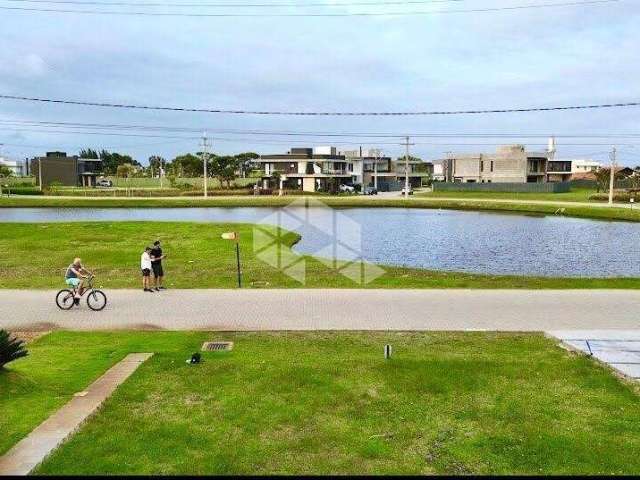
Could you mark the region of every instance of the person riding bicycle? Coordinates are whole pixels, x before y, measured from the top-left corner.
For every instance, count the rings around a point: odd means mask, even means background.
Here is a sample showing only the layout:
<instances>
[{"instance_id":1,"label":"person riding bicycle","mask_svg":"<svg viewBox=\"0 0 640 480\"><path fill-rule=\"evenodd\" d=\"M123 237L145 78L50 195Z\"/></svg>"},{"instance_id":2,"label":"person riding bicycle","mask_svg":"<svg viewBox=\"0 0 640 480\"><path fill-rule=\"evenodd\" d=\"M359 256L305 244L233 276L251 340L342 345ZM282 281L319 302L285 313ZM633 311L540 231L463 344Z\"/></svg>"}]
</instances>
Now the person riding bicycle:
<instances>
[{"instance_id":1,"label":"person riding bicycle","mask_svg":"<svg viewBox=\"0 0 640 480\"><path fill-rule=\"evenodd\" d=\"M74 302L78 304L84 291L84 279L88 278L91 274L91 273L83 267L80 258L75 258L72 264L70 264L65 273L65 280L66 284L74 289Z\"/></svg>"}]
</instances>

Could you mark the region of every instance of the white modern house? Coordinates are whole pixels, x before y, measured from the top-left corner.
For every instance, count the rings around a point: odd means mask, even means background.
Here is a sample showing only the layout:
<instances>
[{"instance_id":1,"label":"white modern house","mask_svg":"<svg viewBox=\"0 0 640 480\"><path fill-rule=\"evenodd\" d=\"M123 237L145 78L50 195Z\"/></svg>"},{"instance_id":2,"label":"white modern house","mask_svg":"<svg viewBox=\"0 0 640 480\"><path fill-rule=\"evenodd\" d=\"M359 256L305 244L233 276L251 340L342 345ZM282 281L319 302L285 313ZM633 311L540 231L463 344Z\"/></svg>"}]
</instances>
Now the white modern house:
<instances>
[{"instance_id":1,"label":"white modern house","mask_svg":"<svg viewBox=\"0 0 640 480\"><path fill-rule=\"evenodd\" d=\"M263 167L262 189L286 189L313 192L321 191L334 193L339 190L340 185L360 185L371 186L382 191L400 190L405 183L405 161L401 159L395 161L375 149L360 149L341 152L332 146L320 146L312 148L291 148L286 154L277 154L261 155L258 161ZM420 186L423 177L429 176L432 164L415 159L408 161L408 174L409 182L413 187Z\"/></svg>"},{"instance_id":2,"label":"white modern house","mask_svg":"<svg viewBox=\"0 0 640 480\"><path fill-rule=\"evenodd\" d=\"M11 160L0 156L0 166L4 166L9 168L13 173L14 176L24 176L26 173L25 169L25 165L22 161Z\"/></svg>"},{"instance_id":3,"label":"white modern house","mask_svg":"<svg viewBox=\"0 0 640 480\"><path fill-rule=\"evenodd\" d=\"M571 172L572 174L579 173L585 173L598 171L602 167L602 163L589 159L575 159L571 160L572 164L572 168Z\"/></svg>"}]
</instances>

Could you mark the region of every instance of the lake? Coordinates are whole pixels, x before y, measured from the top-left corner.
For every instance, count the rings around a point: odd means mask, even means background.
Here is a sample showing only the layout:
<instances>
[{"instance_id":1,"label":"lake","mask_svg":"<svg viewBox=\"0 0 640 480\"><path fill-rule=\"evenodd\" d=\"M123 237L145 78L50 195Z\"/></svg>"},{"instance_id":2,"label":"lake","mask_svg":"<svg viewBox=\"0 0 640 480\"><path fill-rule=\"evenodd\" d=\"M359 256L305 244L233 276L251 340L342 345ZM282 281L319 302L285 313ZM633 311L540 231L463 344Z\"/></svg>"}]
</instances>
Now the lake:
<instances>
[{"instance_id":1,"label":"lake","mask_svg":"<svg viewBox=\"0 0 640 480\"><path fill-rule=\"evenodd\" d=\"M332 209L326 208L258 208L60 208L0 208L0 222L133 221L235 222L278 225L301 234L302 239L294 248L295 252L347 259L363 258L374 263L461 272L539 276L602 277L640 277L640 223L604 221L551 216L542 217L495 213L427 209L375 208Z\"/></svg>"}]
</instances>

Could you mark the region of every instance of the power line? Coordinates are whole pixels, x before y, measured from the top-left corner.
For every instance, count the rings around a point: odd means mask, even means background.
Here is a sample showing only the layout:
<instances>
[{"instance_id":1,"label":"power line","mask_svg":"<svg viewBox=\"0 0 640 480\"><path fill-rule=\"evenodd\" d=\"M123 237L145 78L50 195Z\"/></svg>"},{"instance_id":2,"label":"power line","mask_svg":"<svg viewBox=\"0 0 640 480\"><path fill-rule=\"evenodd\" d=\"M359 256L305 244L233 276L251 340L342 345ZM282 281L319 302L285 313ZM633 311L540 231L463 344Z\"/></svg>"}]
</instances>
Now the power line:
<instances>
[{"instance_id":1,"label":"power line","mask_svg":"<svg viewBox=\"0 0 640 480\"><path fill-rule=\"evenodd\" d=\"M6 129L13 132L41 133L61 135L81 135L150 138L169 139L181 141L190 141L199 140L201 137L193 136L180 136L134 133L104 132L67 130L47 130L16 128ZM229 138L216 135L212 138L219 142L242 143L252 142L256 144L288 145L295 144L310 144L317 143L312 139L288 139L239 137ZM488 146L496 146L504 144L495 142L414 142L415 145L432 146L446 146L465 147ZM611 143L595 143L591 142L571 143L563 142L562 145L575 147L590 146L607 146ZM362 145L362 141L350 141L342 140L338 143L342 145ZM393 141L386 141L382 142L376 141L375 145L398 145L398 143ZM640 146L640 142L636 143L618 143L619 146ZM529 143L530 146L545 146L545 143Z\"/></svg>"},{"instance_id":2,"label":"power line","mask_svg":"<svg viewBox=\"0 0 640 480\"><path fill-rule=\"evenodd\" d=\"M467 0L403 0L381 1L314 3L295 3L297 2L281 3L189 3L147 2L109 1L104 2L89 0L2 0L7 2L11 2L45 4L61 4L82 5L105 6L124 6L145 7L210 8L312 8L316 8L320 7L327 8L371 6L423 5L447 3L459 3Z\"/></svg>"},{"instance_id":3,"label":"power line","mask_svg":"<svg viewBox=\"0 0 640 480\"><path fill-rule=\"evenodd\" d=\"M260 136L264 135L277 136L333 137L370 138L401 138L407 135L412 137L429 138L503 138L507 139L522 138L547 138L551 135L557 138L575 139L580 138L598 139L615 138L640 138L640 133L576 133L566 134L554 132L550 133L433 133L407 132L346 132L312 131L270 130L240 129L220 129L209 126L191 127L185 127L132 124L65 122L7 119L0 119L0 125L15 126L34 126L50 128L79 128L152 131L169 132L181 132L198 133L204 131L218 134L241 135L253 135Z\"/></svg>"},{"instance_id":4,"label":"power line","mask_svg":"<svg viewBox=\"0 0 640 480\"><path fill-rule=\"evenodd\" d=\"M369 12L316 13L205 13L161 12L148 12L136 11L132 12L111 10L88 10L54 9L0 6L0 9L5 10L31 12L62 13L88 14L95 15L147 16L164 17L201 17L218 18L241 17L256 18L261 17L265 18L286 17L370 17L393 16L423 16L437 14L476 13L480 13L529 9L581 6L586 6L619 2L623 0L588 0L584 1L521 5L517 6L468 9L457 9L422 11Z\"/></svg>"},{"instance_id":5,"label":"power line","mask_svg":"<svg viewBox=\"0 0 640 480\"><path fill-rule=\"evenodd\" d=\"M340 138L382 138L399 139L407 135L417 138L430 138L515 139L548 138L552 133L430 133L408 132L340 132L314 131L294 131L242 129L221 129L208 126L194 127L183 127L167 126L103 123L60 122L28 120L12 120L0 119L0 126L37 127L57 129L68 128L108 130L125 130L129 132L137 130L146 132L195 133L206 131L216 134L266 136ZM598 139L621 138L640 138L640 133L579 133L565 134L553 132L553 136L560 139Z\"/></svg>"},{"instance_id":6,"label":"power line","mask_svg":"<svg viewBox=\"0 0 640 480\"><path fill-rule=\"evenodd\" d=\"M102 102L94 102L30 97L0 94L0 99L46 103L111 108L199 113L285 116L422 116L484 114L537 112L597 109L631 107L640 106L640 102L628 102L563 106L520 108L484 109L439 111L389 112L324 112L249 110L233 110L202 108L155 106L128 104L121 104Z\"/></svg>"}]
</instances>

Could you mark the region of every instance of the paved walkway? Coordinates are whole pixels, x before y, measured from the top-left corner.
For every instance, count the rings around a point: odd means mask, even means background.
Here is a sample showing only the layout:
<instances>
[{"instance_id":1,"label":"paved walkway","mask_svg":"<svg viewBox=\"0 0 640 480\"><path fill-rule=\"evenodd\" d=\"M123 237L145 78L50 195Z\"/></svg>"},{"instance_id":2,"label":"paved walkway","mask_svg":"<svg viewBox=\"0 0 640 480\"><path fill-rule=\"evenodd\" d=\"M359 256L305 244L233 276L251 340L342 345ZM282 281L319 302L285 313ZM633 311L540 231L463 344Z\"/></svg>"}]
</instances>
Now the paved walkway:
<instances>
[{"instance_id":1,"label":"paved walkway","mask_svg":"<svg viewBox=\"0 0 640 480\"><path fill-rule=\"evenodd\" d=\"M138 367L142 363L154 354L148 353L135 353L128 355L88 387L87 392L80 392L70 401L36 428L26 437L11 448L4 456L0 457L0 475L27 475L48 455L69 436L76 431L83 422L98 409L105 399L109 397L117 387L129 377Z\"/></svg>"},{"instance_id":2,"label":"paved walkway","mask_svg":"<svg viewBox=\"0 0 640 480\"><path fill-rule=\"evenodd\" d=\"M411 290L283 289L279 290L169 290L158 293L145 293L139 290L106 290L110 302L102 312L91 312L84 303L70 311L60 311L54 303L55 291L0 290L0 327L17 330L49 330L59 328L81 330L148 329L193 330L201 329L212 330L464 330L473 329L515 331L540 331L586 329L640 329L640 290Z\"/></svg>"},{"instance_id":3,"label":"paved walkway","mask_svg":"<svg viewBox=\"0 0 640 480\"><path fill-rule=\"evenodd\" d=\"M559 339L565 344L571 348L593 356L629 378L640 380L640 330L567 330L563 331L551 331L547 333Z\"/></svg>"}]
</instances>

